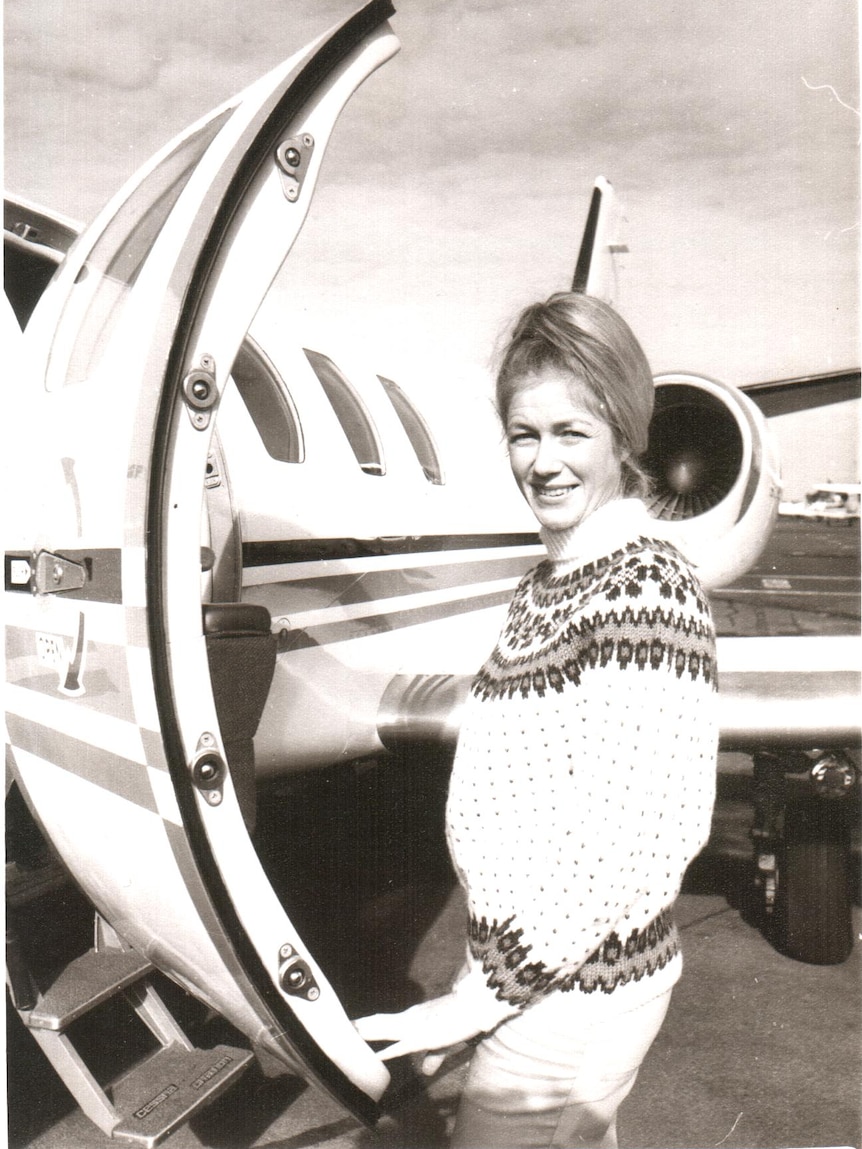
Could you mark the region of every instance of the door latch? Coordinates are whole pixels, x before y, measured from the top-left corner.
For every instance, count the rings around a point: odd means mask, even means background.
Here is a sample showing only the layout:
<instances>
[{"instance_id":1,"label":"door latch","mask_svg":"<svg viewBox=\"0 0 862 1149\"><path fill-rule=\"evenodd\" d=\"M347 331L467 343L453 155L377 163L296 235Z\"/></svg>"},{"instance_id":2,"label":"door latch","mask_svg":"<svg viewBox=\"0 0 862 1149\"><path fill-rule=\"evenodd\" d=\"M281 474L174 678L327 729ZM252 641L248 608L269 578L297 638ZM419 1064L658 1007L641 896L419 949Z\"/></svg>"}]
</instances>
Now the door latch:
<instances>
[{"instance_id":1,"label":"door latch","mask_svg":"<svg viewBox=\"0 0 862 1149\"><path fill-rule=\"evenodd\" d=\"M63 556L43 550L33 555L30 561L30 584L34 593L43 595L61 593L82 589L87 581L87 571L85 566Z\"/></svg>"}]
</instances>

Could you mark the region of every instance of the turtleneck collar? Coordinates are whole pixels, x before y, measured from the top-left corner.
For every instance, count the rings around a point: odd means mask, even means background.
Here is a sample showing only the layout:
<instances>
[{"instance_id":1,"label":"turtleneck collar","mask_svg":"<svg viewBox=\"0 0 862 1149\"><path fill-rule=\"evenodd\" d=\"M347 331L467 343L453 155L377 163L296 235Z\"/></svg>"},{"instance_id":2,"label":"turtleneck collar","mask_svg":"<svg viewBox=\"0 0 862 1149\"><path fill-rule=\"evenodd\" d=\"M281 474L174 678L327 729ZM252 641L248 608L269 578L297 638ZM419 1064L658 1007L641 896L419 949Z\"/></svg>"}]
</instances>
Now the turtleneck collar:
<instances>
[{"instance_id":1,"label":"turtleneck collar","mask_svg":"<svg viewBox=\"0 0 862 1149\"><path fill-rule=\"evenodd\" d=\"M651 535L653 522L643 502L636 498L622 498L603 504L574 527L558 531L541 528L540 537L547 550L550 559L557 563L576 563L580 565L597 559L618 549L640 535Z\"/></svg>"}]
</instances>

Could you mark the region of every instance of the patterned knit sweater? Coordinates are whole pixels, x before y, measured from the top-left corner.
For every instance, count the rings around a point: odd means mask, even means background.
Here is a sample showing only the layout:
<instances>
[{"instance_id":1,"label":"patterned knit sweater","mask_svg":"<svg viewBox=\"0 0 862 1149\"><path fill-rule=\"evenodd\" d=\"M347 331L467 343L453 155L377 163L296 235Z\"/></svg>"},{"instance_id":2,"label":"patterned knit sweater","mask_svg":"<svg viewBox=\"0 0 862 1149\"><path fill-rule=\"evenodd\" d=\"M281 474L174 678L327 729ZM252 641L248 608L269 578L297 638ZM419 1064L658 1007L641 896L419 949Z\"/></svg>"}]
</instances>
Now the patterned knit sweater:
<instances>
[{"instance_id":1,"label":"patterned knit sweater","mask_svg":"<svg viewBox=\"0 0 862 1149\"><path fill-rule=\"evenodd\" d=\"M678 933L671 913L686 867L708 839L714 796L717 742L715 643L708 603L687 562L673 546L655 537L657 527L639 500L627 499L605 504L572 531L542 533L550 557L528 572L516 590L499 642L473 683L460 734L447 805L447 831L451 855L467 895L470 920L467 973L455 989L489 1028L555 991L610 994L621 987L675 982L681 968Z\"/></svg>"}]
</instances>

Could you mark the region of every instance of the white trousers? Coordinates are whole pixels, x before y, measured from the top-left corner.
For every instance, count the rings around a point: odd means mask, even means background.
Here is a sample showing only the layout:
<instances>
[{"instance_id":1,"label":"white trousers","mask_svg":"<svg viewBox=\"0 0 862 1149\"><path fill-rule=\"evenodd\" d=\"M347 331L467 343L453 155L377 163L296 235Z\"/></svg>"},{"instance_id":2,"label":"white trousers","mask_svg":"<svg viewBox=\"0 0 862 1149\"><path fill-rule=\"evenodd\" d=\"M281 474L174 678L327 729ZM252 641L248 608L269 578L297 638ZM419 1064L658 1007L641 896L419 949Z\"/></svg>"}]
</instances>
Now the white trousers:
<instances>
[{"instance_id":1,"label":"white trousers","mask_svg":"<svg viewBox=\"0 0 862 1149\"><path fill-rule=\"evenodd\" d=\"M611 993L602 1000L576 992L555 993L500 1026L477 1046L468 1074L450 1145L454 1149L617 1149L616 1116L619 1106L634 1085L641 1063L659 1031L670 1004L671 988L641 1005L621 1009Z\"/></svg>"}]
</instances>

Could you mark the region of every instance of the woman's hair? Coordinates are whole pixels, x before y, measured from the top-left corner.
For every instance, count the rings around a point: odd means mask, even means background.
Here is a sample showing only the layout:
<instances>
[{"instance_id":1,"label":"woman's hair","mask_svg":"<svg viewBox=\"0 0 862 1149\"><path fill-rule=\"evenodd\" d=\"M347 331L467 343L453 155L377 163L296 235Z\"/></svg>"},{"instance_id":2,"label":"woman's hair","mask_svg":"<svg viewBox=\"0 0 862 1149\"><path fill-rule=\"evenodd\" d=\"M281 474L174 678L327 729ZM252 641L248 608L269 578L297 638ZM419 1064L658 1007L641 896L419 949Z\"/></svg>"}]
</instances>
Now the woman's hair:
<instances>
[{"instance_id":1,"label":"woman's hair","mask_svg":"<svg viewBox=\"0 0 862 1149\"><path fill-rule=\"evenodd\" d=\"M654 400L654 384L645 353L628 325L611 306L594 297L579 293L555 293L546 301L532 304L521 313L503 353L497 374L496 399L498 413L505 426L512 400L527 377L553 367L584 383L596 401L595 413L610 426L621 457L623 492L627 496L648 494L651 482L638 461L646 450Z\"/></svg>"}]
</instances>

